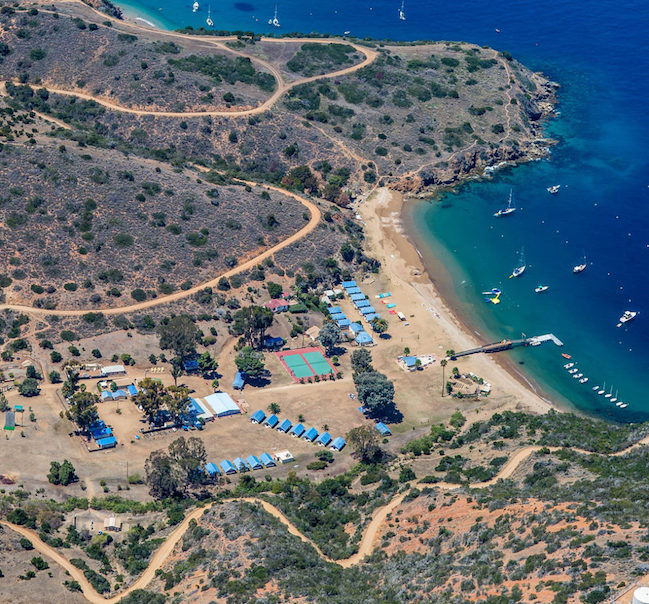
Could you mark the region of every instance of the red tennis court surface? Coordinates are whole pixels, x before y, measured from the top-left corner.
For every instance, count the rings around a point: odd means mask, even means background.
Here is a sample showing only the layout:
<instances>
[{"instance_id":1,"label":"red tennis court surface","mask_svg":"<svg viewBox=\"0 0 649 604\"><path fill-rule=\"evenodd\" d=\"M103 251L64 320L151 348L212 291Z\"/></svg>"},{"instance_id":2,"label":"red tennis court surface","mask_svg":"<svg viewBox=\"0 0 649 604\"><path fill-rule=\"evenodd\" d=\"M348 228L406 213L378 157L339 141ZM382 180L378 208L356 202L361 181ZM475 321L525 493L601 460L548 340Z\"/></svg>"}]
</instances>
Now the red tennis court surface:
<instances>
[{"instance_id":1,"label":"red tennis court surface","mask_svg":"<svg viewBox=\"0 0 649 604\"><path fill-rule=\"evenodd\" d=\"M278 358L284 367L295 382L316 376L325 376L336 373L333 367L327 360L322 353L320 349L312 347L287 351L280 351L275 353Z\"/></svg>"}]
</instances>

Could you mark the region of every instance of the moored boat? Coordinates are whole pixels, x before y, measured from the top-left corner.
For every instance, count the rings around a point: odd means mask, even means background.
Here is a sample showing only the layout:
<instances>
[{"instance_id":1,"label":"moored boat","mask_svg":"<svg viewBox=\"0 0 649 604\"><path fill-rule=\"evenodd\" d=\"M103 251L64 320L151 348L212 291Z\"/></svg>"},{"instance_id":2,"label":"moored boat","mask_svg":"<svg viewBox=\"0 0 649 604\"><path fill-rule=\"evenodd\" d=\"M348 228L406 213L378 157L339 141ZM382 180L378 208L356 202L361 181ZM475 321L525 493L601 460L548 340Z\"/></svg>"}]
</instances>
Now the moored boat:
<instances>
[{"instance_id":1,"label":"moored boat","mask_svg":"<svg viewBox=\"0 0 649 604\"><path fill-rule=\"evenodd\" d=\"M638 313L635 311L630 311L628 310L620 317L619 322L617 325L618 328L622 326L624 324L632 320L636 317Z\"/></svg>"}]
</instances>

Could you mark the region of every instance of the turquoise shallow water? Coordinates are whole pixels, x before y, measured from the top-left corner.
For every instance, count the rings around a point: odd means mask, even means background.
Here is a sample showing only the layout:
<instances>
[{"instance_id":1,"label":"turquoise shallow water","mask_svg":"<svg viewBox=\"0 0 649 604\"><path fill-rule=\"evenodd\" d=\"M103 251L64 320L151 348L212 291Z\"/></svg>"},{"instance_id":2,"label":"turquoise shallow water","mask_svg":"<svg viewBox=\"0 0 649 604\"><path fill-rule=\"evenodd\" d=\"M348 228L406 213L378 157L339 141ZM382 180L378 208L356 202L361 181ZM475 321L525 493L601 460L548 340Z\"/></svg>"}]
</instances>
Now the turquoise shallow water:
<instances>
[{"instance_id":1,"label":"turquoise shallow water","mask_svg":"<svg viewBox=\"0 0 649 604\"><path fill-rule=\"evenodd\" d=\"M586 4L564 0L467 2L406 1L406 22L398 20L399 0L278 1L279 30L266 25L273 13L275 1L201 3L201 10L193 15L189 1L130 0L128 8L163 28L204 25L208 4L217 29L287 32L327 32L396 39L439 39L466 40L510 51L531 68L542 71L561 83L560 116L548 126L548 134L559 140L549 160L502 171L493 181L468 184L438 203L418 205L414 217L427 248L444 261L446 283L462 313L486 339L554 332L590 381L584 386L567 376L558 349L550 344L510 354L526 363L522 367L551 394L558 393L580 410L621 421L649 419L649 401L645 391L649 370L649 165L646 147L649 131L646 103L649 93L649 35L649 1L633 0L622 5L611 0L594 0ZM607 382L630 407L620 410L592 392L591 387ZM519 210L514 215L497 221L491 214L505 203L511 187ZM516 263L516 252L524 245L528 269L521 279L506 279ZM480 292L495 286L503 288L503 302L497 307L484 303ZM616 329L617 319L626 308L641 312L628 328ZM574 276L571 269L586 252L589 267L582 275ZM550 196L544 189L551 184L562 184L560 195ZM550 286L549 292L537 295L532 291L539 282Z\"/></svg>"}]
</instances>

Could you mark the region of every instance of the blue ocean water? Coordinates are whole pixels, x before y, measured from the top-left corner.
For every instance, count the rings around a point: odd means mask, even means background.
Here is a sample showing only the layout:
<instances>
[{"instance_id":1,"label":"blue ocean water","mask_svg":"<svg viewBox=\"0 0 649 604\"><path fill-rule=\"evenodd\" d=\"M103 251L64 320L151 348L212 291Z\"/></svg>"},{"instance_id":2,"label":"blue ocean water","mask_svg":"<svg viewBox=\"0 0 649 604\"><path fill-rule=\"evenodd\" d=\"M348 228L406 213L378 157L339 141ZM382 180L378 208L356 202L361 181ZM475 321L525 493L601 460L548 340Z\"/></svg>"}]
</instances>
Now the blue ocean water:
<instances>
[{"instance_id":1,"label":"blue ocean water","mask_svg":"<svg viewBox=\"0 0 649 604\"><path fill-rule=\"evenodd\" d=\"M212 3L200 0L200 12L193 14L188 0L131 0L120 4L129 14L134 12L161 27L204 26L208 6L217 29L286 32L316 32L408 40L423 39L465 40L509 51L533 70L542 71L561 84L559 117L547 126L547 134L559 141L548 160L502 171L491 182L473 182L438 203L418 205L413 212L429 253L434 253L447 269L441 277L453 290L461 312L486 339L554 332L590 381L582 386L565 372L559 350L550 344L511 353L549 395L559 397L583 411L620 421L649 419L649 399L646 394L649 369L649 173L647 100L649 96L649 0L633 0L622 5L612 0L593 0L587 4L565 0L505 0L452 2L406 0L406 22L398 19L399 0L331 0L325 3L314 0L279 0L277 6L281 29L267 26L276 6L274 0ZM591 390L604 384L630 405L623 411ZM513 216L494 220L491 214L505 203L512 188L518 210ZM521 279L507 279L523 246L528 267ZM499 286L504 291L500 306L486 304L479 292ZM618 318L626 308L641 312L627 327L615 328ZM571 272L586 254L588 269L579 276ZM562 184L559 195L551 197L544 189L552 184ZM549 285L547 293L534 294L534 287L541 283Z\"/></svg>"}]
</instances>

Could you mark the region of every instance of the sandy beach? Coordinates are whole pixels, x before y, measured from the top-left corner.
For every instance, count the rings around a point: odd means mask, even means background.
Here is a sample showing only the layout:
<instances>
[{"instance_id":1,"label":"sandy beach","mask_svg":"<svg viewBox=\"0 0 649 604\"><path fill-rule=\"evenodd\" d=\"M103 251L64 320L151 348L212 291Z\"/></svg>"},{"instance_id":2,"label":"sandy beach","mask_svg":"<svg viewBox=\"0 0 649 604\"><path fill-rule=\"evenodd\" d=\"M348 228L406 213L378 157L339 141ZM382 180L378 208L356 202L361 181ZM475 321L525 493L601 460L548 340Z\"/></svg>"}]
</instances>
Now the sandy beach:
<instances>
[{"instance_id":1,"label":"sandy beach","mask_svg":"<svg viewBox=\"0 0 649 604\"><path fill-rule=\"evenodd\" d=\"M448 349L461 350L471 348L481 344L465 325L461 323L437 292L427 272L423 259L407 235L402 220L404 199L401 194L386 188L381 188L357 202L356 209L365 224L366 244L368 253L380 260L382 273L388 281L393 298L400 301L399 307L408 317L408 321L421 340L433 345L438 351ZM499 399L509 408L540 413L548 411L553 405L533 390L534 386L521 374L504 362L497 361L496 357L482 354L463 358L452 362L463 372L471 371L482 377L493 385Z\"/></svg>"}]
</instances>

